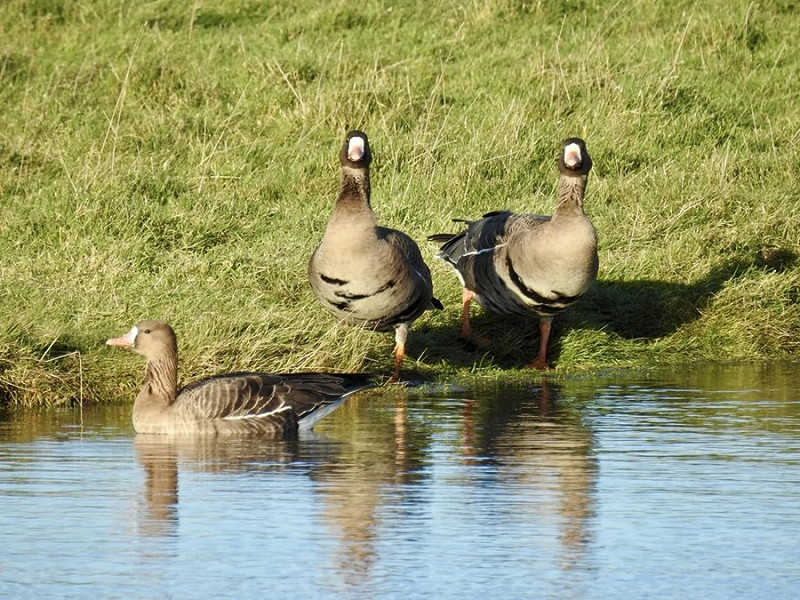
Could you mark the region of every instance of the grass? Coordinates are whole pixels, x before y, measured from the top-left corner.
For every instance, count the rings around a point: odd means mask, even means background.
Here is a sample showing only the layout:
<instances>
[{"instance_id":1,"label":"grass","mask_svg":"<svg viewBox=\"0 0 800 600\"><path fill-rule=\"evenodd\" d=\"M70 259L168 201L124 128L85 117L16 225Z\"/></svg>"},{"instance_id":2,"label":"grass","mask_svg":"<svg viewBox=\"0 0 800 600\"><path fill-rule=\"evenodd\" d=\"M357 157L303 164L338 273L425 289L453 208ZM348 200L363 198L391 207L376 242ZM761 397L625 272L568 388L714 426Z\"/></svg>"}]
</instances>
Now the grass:
<instances>
[{"instance_id":1,"label":"grass","mask_svg":"<svg viewBox=\"0 0 800 600\"><path fill-rule=\"evenodd\" d=\"M476 329L495 338L495 345L477 352L457 340L460 288L425 236L454 228L450 220L503 208L547 214L553 208L556 152L562 137L583 136L594 159L585 206L600 234L600 280L585 300L557 322L551 351L560 376L615 367L702 360L753 360L796 357L800 348L800 208L796 167L800 162L800 107L795 98L800 65L800 7L792 0L756 3L603 1L345 2L165 1L122 3L114 1L10 0L0 5L0 348L0 403L55 404L79 400L129 399L141 380L141 361L102 344L144 317L165 318L178 330L184 379L229 369L284 371L304 369L391 371L391 336L341 327L315 303L305 278L306 263L324 228L338 188L337 150L348 128L367 130L373 146L373 205L384 224L402 229L420 241L446 311L423 315L412 331L405 376L425 380L528 377L520 367L534 354L536 328L477 313Z\"/></svg>"}]
</instances>

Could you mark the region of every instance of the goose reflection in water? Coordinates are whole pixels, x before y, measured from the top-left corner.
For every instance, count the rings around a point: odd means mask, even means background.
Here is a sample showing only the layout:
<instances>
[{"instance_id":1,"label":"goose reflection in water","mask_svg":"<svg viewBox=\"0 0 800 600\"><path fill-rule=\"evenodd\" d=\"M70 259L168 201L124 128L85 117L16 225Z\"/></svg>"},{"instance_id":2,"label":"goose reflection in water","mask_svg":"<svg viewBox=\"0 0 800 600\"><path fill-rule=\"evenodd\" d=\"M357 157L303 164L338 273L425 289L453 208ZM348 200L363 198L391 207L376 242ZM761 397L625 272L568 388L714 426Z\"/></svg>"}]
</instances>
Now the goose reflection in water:
<instances>
[{"instance_id":1,"label":"goose reflection in water","mask_svg":"<svg viewBox=\"0 0 800 600\"><path fill-rule=\"evenodd\" d=\"M379 584L386 560L424 561L419 549L444 544L459 544L470 538L465 527L510 528L519 534L497 543L534 547L556 541L561 549L558 569L563 573L586 564L592 529L594 494L597 469L592 452L592 433L582 423L579 408L563 400L560 389L545 380L530 388L509 388L452 393L404 390L377 398L353 398L312 437L301 436L298 440L207 440L177 443L138 435L134 446L146 476L144 512L140 528L141 535L172 535L177 531L180 470L193 474L192 502L197 502L196 473L215 473L223 478L202 487L203 501L211 502L224 489L226 512L238 512L228 502L237 502L248 514L247 525L263 526L265 550L279 541L271 539L282 520L299 527L311 528L314 544L332 548L318 568L325 574L323 586L333 592L355 592ZM294 529L284 531L284 541L306 547ZM277 492L292 503L288 506L273 495Z\"/></svg>"},{"instance_id":2,"label":"goose reflection in water","mask_svg":"<svg viewBox=\"0 0 800 600\"><path fill-rule=\"evenodd\" d=\"M230 474L280 470L299 460L311 461L320 459L300 454L298 440L211 437L207 436L193 436L179 437L141 434L134 437L134 448L137 460L142 467L145 477L139 521L139 533L146 536L169 536L175 534L178 522L179 478L180 471L209 474ZM312 432L308 437L315 437Z\"/></svg>"},{"instance_id":3,"label":"goose reflection in water","mask_svg":"<svg viewBox=\"0 0 800 600\"><path fill-rule=\"evenodd\" d=\"M138 436L133 440L137 460L143 467L145 478L143 501L137 514L137 522L140 534L145 536L162 537L174 535L177 526L178 480L178 464L177 453L173 443L154 436Z\"/></svg>"},{"instance_id":4,"label":"goose reflection in water","mask_svg":"<svg viewBox=\"0 0 800 600\"><path fill-rule=\"evenodd\" d=\"M398 391L394 398L389 397L376 413L364 415L369 404L375 407L375 400L356 397L343 407L341 418L329 420L324 429L339 438L347 437L347 443L339 457L339 462L314 471L312 477L324 504L324 522L329 532L339 540L341 545L335 556L335 571L341 576L346 587L354 590L373 578L373 568L380 556L379 544L395 534L386 531L400 513L413 513L411 506L419 502L414 491L424 486L428 478L424 472L431 433L430 428L409 422L408 397L406 391Z\"/></svg>"},{"instance_id":5,"label":"goose reflection in water","mask_svg":"<svg viewBox=\"0 0 800 600\"><path fill-rule=\"evenodd\" d=\"M358 586L369 578L377 553L375 548L380 529L380 508L388 501L384 490L396 484L403 485L413 480L421 465L408 441L406 422L406 400L404 394L394 401L395 411L382 411L380 423L355 418L363 409L358 398L351 399L355 407L343 406L344 418L332 420L351 430L347 436L305 433L294 440L181 437L137 435L134 440L135 454L145 476L144 488L137 521L139 536L166 538L177 535L179 522L179 478L188 474L203 473L258 476L291 469L314 482L312 493L321 499L322 513L320 520L338 543L330 571L343 579L330 585ZM301 513L317 504L303 493ZM418 434L413 445L425 447L427 443ZM280 519L281 510L276 509L265 513ZM269 532L274 523L263 522L264 530ZM252 493L253 484L243 494ZM278 502L267 497L262 502Z\"/></svg>"},{"instance_id":6,"label":"goose reflection in water","mask_svg":"<svg viewBox=\"0 0 800 600\"><path fill-rule=\"evenodd\" d=\"M562 569L568 570L586 561L591 538L595 491L598 469L593 453L592 432L584 426L578 409L561 402L561 389L542 377L537 386L527 390L506 390L492 399L483 394L482 400L465 399L462 414L461 442L464 463L485 467L472 473L484 475L488 464L496 481L506 489L523 486L533 491L522 495L513 507L520 521L520 526L533 528L556 527L564 554Z\"/></svg>"}]
</instances>

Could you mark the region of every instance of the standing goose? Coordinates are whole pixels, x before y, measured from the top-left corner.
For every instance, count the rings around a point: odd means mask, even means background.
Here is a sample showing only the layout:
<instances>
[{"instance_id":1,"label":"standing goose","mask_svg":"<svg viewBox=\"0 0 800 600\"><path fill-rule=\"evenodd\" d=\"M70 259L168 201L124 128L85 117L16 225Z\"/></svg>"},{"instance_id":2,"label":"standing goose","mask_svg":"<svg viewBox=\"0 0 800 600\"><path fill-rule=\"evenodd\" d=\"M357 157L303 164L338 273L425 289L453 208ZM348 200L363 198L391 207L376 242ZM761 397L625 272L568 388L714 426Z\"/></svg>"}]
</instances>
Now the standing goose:
<instances>
[{"instance_id":1,"label":"standing goose","mask_svg":"<svg viewBox=\"0 0 800 600\"><path fill-rule=\"evenodd\" d=\"M431 241L444 242L436 255L454 267L462 284L462 334L468 338L472 332L469 320L469 305L474 298L486 309L496 313L511 315L536 314L539 319L540 341L538 354L528 366L539 369L548 369L547 346L553 317L575 302L590 288L597 276L598 262L596 233L583 208L583 198L592 161L581 138L570 138L563 141L558 166L560 175L557 192L558 201L552 217L503 211L487 213L481 220L468 222L466 231L455 235L439 234L429 237Z\"/></svg>"},{"instance_id":2,"label":"standing goose","mask_svg":"<svg viewBox=\"0 0 800 600\"><path fill-rule=\"evenodd\" d=\"M399 231L379 226L370 203L370 184L369 171L371 156L367 135L357 129L348 133L340 152L341 182L339 195L322 240L309 259L308 277L312 290L321 303L343 322L382 331L395 330L394 371L391 381L398 381L410 326L426 309L443 307L434 296L429 268L423 260L419 247L410 237Z\"/></svg>"},{"instance_id":3,"label":"standing goose","mask_svg":"<svg viewBox=\"0 0 800 600\"><path fill-rule=\"evenodd\" d=\"M135 401L133 409L133 425L137 433L154 434L184 434L293 435L302 430L309 430L319 420L340 406L350 394L376 385L367 374L300 373L279 375L241 372L216 375L199 380L177 390L177 343L174 331L168 324L154 320L140 321L124 336L107 340L107 345L129 348L146 357L145 382Z\"/></svg>"}]
</instances>

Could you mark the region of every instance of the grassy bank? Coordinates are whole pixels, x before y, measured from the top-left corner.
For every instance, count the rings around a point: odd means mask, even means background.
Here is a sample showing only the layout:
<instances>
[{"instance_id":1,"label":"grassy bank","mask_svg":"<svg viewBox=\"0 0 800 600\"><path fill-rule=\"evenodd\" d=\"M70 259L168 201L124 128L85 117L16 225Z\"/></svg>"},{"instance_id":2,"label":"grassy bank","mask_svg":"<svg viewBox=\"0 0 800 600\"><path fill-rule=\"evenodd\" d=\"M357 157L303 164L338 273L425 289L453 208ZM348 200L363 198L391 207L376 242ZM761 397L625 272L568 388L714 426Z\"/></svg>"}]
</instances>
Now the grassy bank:
<instances>
[{"instance_id":1,"label":"grassy bank","mask_svg":"<svg viewBox=\"0 0 800 600\"><path fill-rule=\"evenodd\" d=\"M338 188L337 152L345 131L356 126L368 131L374 149L373 205L384 224L402 229L420 241L446 311L424 315L412 330L405 373L410 378L516 377L535 349L535 323L522 327L479 313L473 324L496 343L484 351L467 348L456 337L461 293L456 278L434 256L426 235L453 229L450 220L500 209L549 213L553 206L557 144L567 135L583 136L594 159L585 206L600 234L600 277L589 297L556 323L551 358L563 375L609 367L704 359L743 360L796 356L800 348L800 214L796 168L800 161L800 45L800 8L793 2L571 2L343 2L167 1L124 3L115 1L11 0L0 5L0 389L3 403L57 403L77 399L131 398L141 378L141 360L102 344L144 317L166 318L179 333L184 378L225 370L361 369L390 374L392 336L339 327L315 302L305 279L306 263L324 228Z\"/></svg>"}]
</instances>

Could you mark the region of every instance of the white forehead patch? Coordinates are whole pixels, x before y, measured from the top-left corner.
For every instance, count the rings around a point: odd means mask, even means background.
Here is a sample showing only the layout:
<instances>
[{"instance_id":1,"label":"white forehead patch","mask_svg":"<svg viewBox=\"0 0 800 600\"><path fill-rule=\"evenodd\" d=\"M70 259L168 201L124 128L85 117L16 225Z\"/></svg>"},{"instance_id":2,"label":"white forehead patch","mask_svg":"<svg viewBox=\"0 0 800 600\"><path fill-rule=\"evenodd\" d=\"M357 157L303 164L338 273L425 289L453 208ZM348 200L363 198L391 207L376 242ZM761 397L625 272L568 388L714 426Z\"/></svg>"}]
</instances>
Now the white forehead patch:
<instances>
[{"instance_id":1,"label":"white forehead patch","mask_svg":"<svg viewBox=\"0 0 800 600\"><path fill-rule=\"evenodd\" d=\"M580 147L577 143L571 143L564 147L564 155L563 157L565 165L570 168L575 168L581 165L582 159L582 153Z\"/></svg>"},{"instance_id":2,"label":"white forehead patch","mask_svg":"<svg viewBox=\"0 0 800 600\"><path fill-rule=\"evenodd\" d=\"M139 332L138 327L134 325L128 333L123 336L127 343L132 347L134 346Z\"/></svg>"},{"instance_id":3,"label":"white forehead patch","mask_svg":"<svg viewBox=\"0 0 800 600\"><path fill-rule=\"evenodd\" d=\"M349 160L358 161L364 156L365 150L365 139L359 136L354 136L349 140L347 156Z\"/></svg>"}]
</instances>

